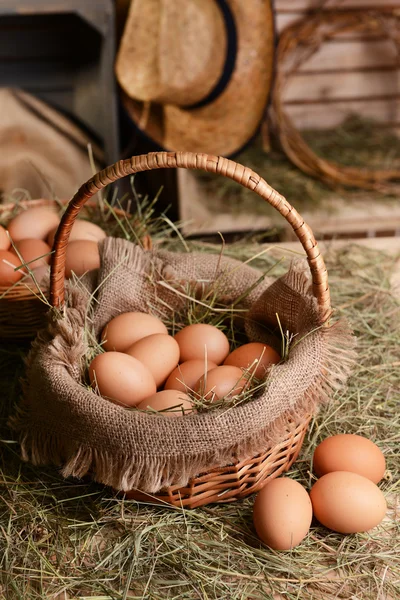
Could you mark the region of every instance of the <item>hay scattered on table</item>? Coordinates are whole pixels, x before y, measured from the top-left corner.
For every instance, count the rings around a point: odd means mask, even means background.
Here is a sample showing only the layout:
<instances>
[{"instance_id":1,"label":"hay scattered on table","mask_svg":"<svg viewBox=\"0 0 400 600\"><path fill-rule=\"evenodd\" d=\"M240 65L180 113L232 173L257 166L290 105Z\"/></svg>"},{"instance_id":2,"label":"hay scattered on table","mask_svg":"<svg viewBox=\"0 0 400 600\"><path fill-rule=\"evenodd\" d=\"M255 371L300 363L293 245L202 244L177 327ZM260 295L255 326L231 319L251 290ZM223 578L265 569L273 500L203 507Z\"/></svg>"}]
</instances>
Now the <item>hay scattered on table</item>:
<instances>
[{"instance_id":1,"label":"hay scattered on table","mask_svg":"<svg viewBox=\"0 0 400 600\"><path fill-rule=\"evenodd\" d=\"M390 291L389 280L394 259L381 253L353 246L326 255L334 306L351 321L359 340L359 361L346 393L336 396L332 404L321 412L310 428L300 457L289 474L308 488L312 482L311 454L317 443L327 435L343 432L361 433L379 444L387 458L387 474L380 486L389 502L389 513L383 524L370 533L345 536L333 533L314 523L307 539L290 553L274 552L263 546L256 538L251 519L253 498L231 504L186 511L166 506L154 507L121 500L102 487L92 483L62 480L55 469L38 469L20 462L17 447L6 425L7 416L18 395L24 349L9 345L0 349L1 412L0 517L0 599L9 600L96 598L103 600L144 599L159 600L173 599L309 600L334 598L393 599L400 597L400 541L398 516L399 505L398 447L400 436L399 406L400 372L400 302ZM237 244L226 248L226 253L245 259L256 253L255 246ZM258 258L260 268L267 268L275 259L266 253ZM288 264L280 264L276 275L286 270Z\"/></svg>"}]
</instances>

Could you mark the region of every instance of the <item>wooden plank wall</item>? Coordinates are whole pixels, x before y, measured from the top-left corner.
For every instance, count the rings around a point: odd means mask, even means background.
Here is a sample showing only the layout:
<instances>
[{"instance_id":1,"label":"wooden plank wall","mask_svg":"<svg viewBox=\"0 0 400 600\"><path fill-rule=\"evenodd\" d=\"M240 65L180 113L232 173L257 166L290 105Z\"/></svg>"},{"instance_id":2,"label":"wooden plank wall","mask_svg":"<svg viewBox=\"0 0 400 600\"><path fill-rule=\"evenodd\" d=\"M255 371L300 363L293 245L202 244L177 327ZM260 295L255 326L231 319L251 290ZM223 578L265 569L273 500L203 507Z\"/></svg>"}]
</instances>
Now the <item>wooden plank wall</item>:
<instances>
[{"instance_id":1,"label":"wooden plank wall","mask_svg":"<svg viewBox=\"0 0 400 600\"><path fill-rule=\"evenodd\" d=\"M381 35L364 36L354 33L349 33L326 42L321 48L289 81L283 96L287 110L298 129L311 128L324 128L337 126L350 112L379 120L383 126L392 128L400 134L400 61L393 43ZM275 0L276 23L278 34L286 26L303 17L307 12L321 6L320 0ZM393 8L400 9L400 0L331 0L323 3L323 10L328 11L338 7L350 10L355 8L366 10L370 8L388 9Z\"/></svg>"}]
</instances>

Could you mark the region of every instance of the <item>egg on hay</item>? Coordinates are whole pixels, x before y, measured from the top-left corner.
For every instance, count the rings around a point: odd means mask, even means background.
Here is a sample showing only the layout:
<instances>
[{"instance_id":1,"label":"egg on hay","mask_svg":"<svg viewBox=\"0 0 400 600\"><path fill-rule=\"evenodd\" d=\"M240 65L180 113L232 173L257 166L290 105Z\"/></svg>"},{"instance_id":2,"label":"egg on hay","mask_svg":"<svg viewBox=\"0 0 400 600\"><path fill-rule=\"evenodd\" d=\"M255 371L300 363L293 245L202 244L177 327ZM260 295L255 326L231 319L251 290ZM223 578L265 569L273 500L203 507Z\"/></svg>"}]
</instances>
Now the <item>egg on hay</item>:
<instances>
[{"instance_id":1,"label":"egg on hay","mask_svg":"<svg viewBox=\"0 0 400 600\"><path fill-rule=\"evenodd\" d=\"M253 509L253 521L258 537L271 548L277 550L289 550L300 544L309 531L312 519L312 505L309 495L300 483L288 477L280 477L269 482L257 493Z\"/></svg>"}]
</instances>

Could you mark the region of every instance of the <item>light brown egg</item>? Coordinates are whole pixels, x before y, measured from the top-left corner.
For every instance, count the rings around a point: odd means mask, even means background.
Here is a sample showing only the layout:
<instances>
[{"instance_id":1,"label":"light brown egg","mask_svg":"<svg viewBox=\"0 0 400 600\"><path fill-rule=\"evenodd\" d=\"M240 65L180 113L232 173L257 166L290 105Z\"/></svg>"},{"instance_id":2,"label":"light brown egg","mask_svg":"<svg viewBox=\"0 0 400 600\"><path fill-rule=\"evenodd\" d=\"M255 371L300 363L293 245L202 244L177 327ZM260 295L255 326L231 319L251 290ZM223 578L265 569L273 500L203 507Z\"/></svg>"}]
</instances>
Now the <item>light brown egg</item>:
<instances>
[{"instance_id":1,"label":"light brown egg","mask_svg":"<svg viewBox=\"0 0 400 600\"><path fill-rule=\"evenodd\" d=\"M175 390L163 390L143 400L137 407L138 409L145 410L152 409L156 411L166 411L161 413L163 416L170 417L178 417L193 412L193 405L188 395L183 392Z\"/></svg>"},{"instance_id":2,"label":"light brown egg","mask_svg":"<svg viewBox=\"0 0 400 600\"><path fill-rule=\"evenodd\" d=\"M11 243L9 238L4 227L0 225L0 250L8 250L10 247Z\"/></svg>"},{"instance_id":3,"label":"light brown egg","mask_svg":"<svg viewBox=\"0 0 400 600\"><path fill-rule=\"evenodd\" d=\"M76 219L70 234L69 241L70 242L77 240L87 240L91 241L98 242L105 238L106 234L104 230L94 223L86 220L80 219ZM54 227L47 237L48 244L52 247L54 243L54 238L58 227Z\"/></svg>"},{"instance_id":4,"label":"light brown egg","mask_svg":"<svg viewBox=\"0 0 400 600\"><path fill-rule=\"evenodd\" d=\"M231 399L241 393L248 382L243 376L242 370L237 367L226 365L221 365L209 371L204 375L200 379L195 386L195 391L206 400L213 402L224 399Z\"/></svg>"},{"instance_id":5,"label":"light brown egg","mask_svg":"<svg viewBox=\"0 0 400 600\"><path fill-rule=\"evenodd\" d=\"M15 267L19 267L21 264L18 258L12 252L5 250L0 250L0 286L10 286L17 282L22 278L23 274L22 270L14 271Z\"/></svg>"},{"instance_id":6,"label":"light brown egg","mask_svg":"<svg viewBox=\"0 0 400 600\"><path fill-rule=\"evenodd\" d=\"M134 357L145 365L151 372L158 388L164 382L179 362L179 346L173 337L163 333L159 334L155 333L137 341L126 351L129 355Z\"/></svg>"},{"instance_id":7,"label":"light brown egg","mask_svg":"<svg viewBox=\"0 0 400 600\"><path fill-rule=\"evenodd\" d=\"M138 404L146 398L156 393L156 385L153 377L148 369L138 360L126 354L118 352L108 352L99 355L92 360L89 369L89 377L92 384L98 387L100 394L116 403L126 406L134 406Z\"/></svg>"},{"instance_id":8,"label":"light brown egg","mask_svg":"<svg viewBox=\"0 0 400 600\"><path fill-rule=\"evenodd\" d=\"M221 364L229 353L229 341L225 334L219 329L211 325L205 324L194 324L186 327L181 330L174 336L180 347L181 362L195 359L210 360L218 365Z\"/></svg>"},{"instance_id":9,"label":"light brown egg","mask_svg":"<svg viewBox=\"0 0 400 600\"><path fill-rule=\"evenodd\" d=\"M73 272L79 277L87 272L100 267L100 256L97 243L92 241L84 240L76 240L68 244L66 255L66 277L70 278Z\"/></svg>"},{"instance_id":10,"label":"light brown egg","mask_svg":"<svg viewBox=\"0 0 400 600\"><path fill-rule=\"evenodd\" d=\"M256 496L253 511L253 521L258 536L268 546L276 550L289 550L299 544L305 537L309 531L312 519L312 506L309 495L305 489L296 481L285 476L268 482Z\"/></svg>"},{"instance_id":11,"label":"light brown egg","mask_svg":"<svg viewBox=\"0 0 400 600\"><path fill-rule=\"evenodd\" d=\"M58 226L59 220L58 214L50 208L42 207L37 207L28 209L22 212L12 219L8 225L8 230L14 243L23 239L40 239L45 240L53 228Z\"/></svg>"},{"instance_id":12,"label":"light brown egg","mask_svg":"<svg viewBox=\"0 0 400 600\"><path fill-rule=\"evenodd\" d=\"M312 502L314 515L321 524L334 531L346 534L368 531L379 524L383 519L386 513L387 507L385 499L380 489L370 480L358 474L345 471L336 471L327 474L320 478L311 489L310 496Z\"/></svg>"},{"instance_id":13,"label":"light brown egg","mask_svg":"<svg viewBox=\"0 0 400 600\"><path fill-rule=\"evenodd\" d=\"M277 364L280 360L279 354L271 347L265 344L256 342L242 345L228 355L224 362L224 365L230 365L245 369L249 369L251 366L251 374L255 376L258 379L264 379L269 367L273 364Z\"/></svg>"},{"instance_id":14,"label":"light brown egg","mask_svg":"<svg viewBox=\"0 0 400 600\"><path fill-rule=\"evenodd\" d=\"M27 264L27 268L31 270L41 266L49 265L51 256L50 255L51 249L47 243L42 240L36 239L24 239L15 243L16 249L23 259L23 263ZM13 249L13 253L18 256L15 250Z\"/></svg>"},{"instance_id":15,"label":"light brown egg","mask_svg":"<svg viewBox=\"0 0 400 600\"><path fill-rule=\"evenodd\" d=\"M385 471L385 458L380 449L370 440L362 436L350 434L339 434L325 439L316 448L313 459L313 467L316 474L320 477L328 473L335 471L349 471L363 476L371 480L376 484L383 478Z\"/></svg>"},{"instance_id":16,"label":"light brown egg","mask_svg":"<svg viewBox=\"0 0 400 600\"><path fill-rule=\"evenodd\" d=\"M195 386L201 377L208 371L217 367L215 363L208 361L197 359L184 362L174 369L168 378L164 386L164 390L171 389L185 392L190 391L194 391Z\"/></svg>"},{"instance_id":17,"label":"light brown egg","mask_svg":"<svg viewBox=\"0 0 400 600\"><path fill-rule=\"evenodd\" d=\"M125 352L137 341L150 335L158 333L164 334L168 334L168 330L161 320L151 314L140 312L127 312L114 317L106 326L103 330L101 338L105 350L115 350L121 352Z\"/></svg>"}]
</instances>

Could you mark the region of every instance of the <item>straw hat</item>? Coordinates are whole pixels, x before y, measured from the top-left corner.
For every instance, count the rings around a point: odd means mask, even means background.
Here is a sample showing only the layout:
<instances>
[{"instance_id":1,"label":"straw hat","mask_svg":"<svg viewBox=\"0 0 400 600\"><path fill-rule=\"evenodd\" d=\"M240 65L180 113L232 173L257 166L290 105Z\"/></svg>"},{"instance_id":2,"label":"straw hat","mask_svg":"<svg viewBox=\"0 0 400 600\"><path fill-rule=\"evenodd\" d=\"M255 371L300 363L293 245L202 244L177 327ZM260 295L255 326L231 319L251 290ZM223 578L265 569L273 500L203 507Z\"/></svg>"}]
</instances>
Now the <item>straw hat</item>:
<instances>
[{"instance_id":1,"label":"straw hat","mask_svg":"<svg viewBox=\"0 0 400 600\"><path fill-rule=\"evenodd\" d=\"M273 56L273 20L270 0L132 0L116 62L116 75L121 86L124 105L137 126L160 146L169 150L192 151L231 155L241 149L256 132L266 107L271 83Z\"/></svg>"}]
</instances>

